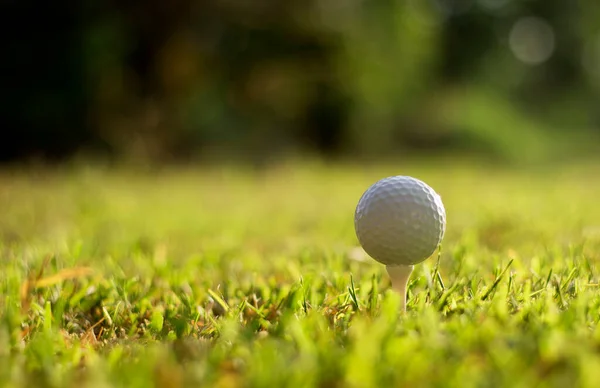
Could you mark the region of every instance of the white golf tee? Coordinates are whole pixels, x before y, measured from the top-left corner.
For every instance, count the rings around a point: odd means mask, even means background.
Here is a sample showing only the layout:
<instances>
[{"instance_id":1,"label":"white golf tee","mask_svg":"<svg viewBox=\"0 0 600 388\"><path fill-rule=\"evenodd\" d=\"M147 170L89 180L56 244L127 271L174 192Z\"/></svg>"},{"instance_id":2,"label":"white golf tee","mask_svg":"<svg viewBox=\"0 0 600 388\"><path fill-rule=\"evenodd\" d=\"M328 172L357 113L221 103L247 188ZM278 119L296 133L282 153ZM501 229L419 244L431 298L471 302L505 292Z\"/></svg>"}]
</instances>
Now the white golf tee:
<instances>
[{"instance_id":1,"label":"white golf tee","mask_svg":"<svg viewBox=\"0 0 600 388\"><path fill-rule=\"evenodd\" d=\"M390 277L393 289L400 294L401 300L401 311L404 312L406 311L407 294L407 284L414 267L413 265L387 265L386 269Z\"/></svg>"}]
</instances>

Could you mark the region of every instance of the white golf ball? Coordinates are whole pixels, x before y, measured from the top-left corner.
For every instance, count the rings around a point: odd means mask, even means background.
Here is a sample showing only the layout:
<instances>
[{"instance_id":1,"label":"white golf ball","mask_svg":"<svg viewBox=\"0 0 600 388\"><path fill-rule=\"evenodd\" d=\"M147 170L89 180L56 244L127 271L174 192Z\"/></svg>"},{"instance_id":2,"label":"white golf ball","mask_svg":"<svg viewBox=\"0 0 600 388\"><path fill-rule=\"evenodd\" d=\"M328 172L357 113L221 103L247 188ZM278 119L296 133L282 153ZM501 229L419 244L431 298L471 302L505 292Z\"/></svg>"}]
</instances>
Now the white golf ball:
<instances>
[{"instance_id":1,"label":"white golf ball","mask_svg":"<svg viewBox=\"0 0 600 388\"><path fill-rule=\"evenodd\" d=\"M355 212L355 228L358 239L363 248L372 258L385 265L412 265L423 261L433 254L443 239L446 225L446 213L440 196L429 186L420 180L406 176L395 176L382 179L377 182L367 189L360 199Z\"/></svg>"}]
</instances>

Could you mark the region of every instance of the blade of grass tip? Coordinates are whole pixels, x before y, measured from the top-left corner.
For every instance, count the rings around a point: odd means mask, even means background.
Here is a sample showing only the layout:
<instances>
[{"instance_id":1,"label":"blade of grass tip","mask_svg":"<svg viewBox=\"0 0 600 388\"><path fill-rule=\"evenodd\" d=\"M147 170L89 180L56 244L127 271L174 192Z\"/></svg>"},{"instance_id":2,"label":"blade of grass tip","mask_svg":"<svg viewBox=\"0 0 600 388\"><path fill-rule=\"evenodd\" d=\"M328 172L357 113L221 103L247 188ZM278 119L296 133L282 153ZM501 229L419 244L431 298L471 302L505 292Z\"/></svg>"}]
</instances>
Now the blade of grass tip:
<instances>
[{"instance_id":1,"label":"blade of grass tip","mask_svg":"<svg viewBox=\"0 0 600 388\"><path fill-rule=\"evenodd\" d=\"M549 284L551 280L551 277L553 273L553 269L551 268L548 275L546 279L546 283L544 287L544 288L548 288L547 287Z\"/></svg>"},{"instance_id":2,"label":"blade of grass tip","mask_svg":"<svg viewBox=\"0 0 600 388\"><path fill-rule=\"evenodd\" d=\"M446 306L448 298L450 297L452 293L462 286L462 283L459 281L457 281L449 288L443 292L438 300L438 308L437 306L438 311L442 311L445 306Z\"/></svg>"},{"instance_id":3,"label":"blade of grass tip","mask_svg":"<svg viewBox=\"0 0 600 388\"><path fill-rule=\"evenodd\" d=\"M541 289L540 289L531 293L529 296L531 298L542 293L545 289L543 288Z\"/></svg>"},{"instance_id":4,"label":"blade of grass tip","mask_svg":"<svg viewBox=\"0 0 600 388\"><path fill-rule=\"evenodd\" d=\"M439 272L439 266L441 259L441 244L438 249L438 254L436 264L434 268L434 274L433 278L436 279L441 288L442 291L445 290L445 286L441 277L441 275Z\"/></svg>"},{"instance_id":5,"label":"blade of grass tip","mask_svg":"<svg viewBox=\"0 0 600 388\"><path fill-rule=\"evenodd\" d=\"M595 277L594 270L592 265L587 255L584 255L584 259L586 266L587 269L589 273L588 280L588 282L592 282L592 279L596 278Z\"/></svg>"},{"instance_id":6,"label":"blade of grass tip","mask_svg":"<svg viewBox=\"0 0 600 388\"><path fill-rule=\"evenodd\" d=\"M245 307L255 312L257 316L259 322L261 326L265 329L266 329L271 326L271 323L268 318L268 311L265 311L262 307L258 308L249 303L247 301Z\"/></svg>"},{"instance_id":7,"label":"blade of grass tip","mask_svg":"<svg viewBox=\"0 0 600 388\"><path fill-rule=\"evenodd\" d=\"M585 267L587 270L589 274L588 277L588 283L592 283L591 282L594 277L594 270L592 267L592 263L590 263L590 258L585 255L583 255L583 260L585 263Z\"/></svg>"},{"instance_id":8,"label":"blade of grass tip","mask_svg":"<svg viewBox=\"0 0 600 388\"><path fill-rule=\"evenodd\" d=\"M111 326L113 325L113 321L112 318L109 313L105 306L102 306L102 310L103 316L109 326Z\"/></svg>"},{"instance_id":9,"label":"blade of grass tip","mask_svg":"<svg viewBox=\"0 0 600 388\"><path fill-rule=\"evenodd\" d=\"M378 290L377 283L376 274L373 274L372 276L371 295L368 308L370 313L374 312L377 306Z\"/></svg>"},{"instance_id":10,"label":"blade of grass tip","mask_svg":"<svg viewBox=\"0 0 600 388\"><path fill-rule=\"evenodd\" d=\"M565 304L564 300L561 286L559 282L557 280L555 283L555 289L558 295L560 303L560 306L564 306Z\"/></svg>"},{"instance_id":11,"label":"blade of grass tip","mask_svg":"<svg viewBox=\"0 0 600 388\"><path fill-rule=\"evenodd\" d=\"M246 299L245 299L241 301L237 310L238 315L239 314L241 313L245 310L247 306L251 306L252 309L257 310L249 303L248 303Z\"/></svg>"},{"instance_id":12,"label":"blade of grass tip","mask_svg":"<svg viewBox=\"0 0 600 388\"><path fill-rule=\"evenodd\" d=\"M229 307L225 300L214 291L212 289L208 289L208 292L211 297L223 308L225 312L229 312Z\"/></svg>"},{"instance_id":13,"label":"blade of grass tip","mask_svg":"<svg viewBox=\"0 0 600 388\"><path fill-rule=\"evenodd\" d=\"M206 317L207 318L206 321L210 322L211 326L204 329L208 331L206 332L211 334L214 333L220 334L220 331L218 323L214 317L210 314L207 314ZM212 328L212 332L211 330Z\"/></svg>"},{"instance_id":14,"label":"blade of grass tip","mask_svg":"<svg viewBox=\"0 0 600 388\"><path fill-rule=\"evenodd\" d=\"M348 289L352 302L356 310L358 311L360 310L358 302L356 295L356 292L352 274L351 273L350 278L351 285Z\"/></svg>"},{"instance_id":15,"label":"blade of grass tip","mask_svg":"<svg viewBox=\"0 0 600 388\"><path fill-rule=\"evenodd\" d=\"M566 279L561 286L561 289L564 290L567 286L573 279L577 274L578 270L577 266L576 268L575 266L570 272Z\"/></svg>"},{"instance_id":16,"label":"blade of grass tip","mask_svg":"<svg viewBox=\"0 0 600 388\"><path fill-rule=\"evenodd\" d=\"M511 259L507 265L504 269L497 277L491 288L485 293L481 300L483 301L487 299L492 292L496 289L499 283L502 279L504 275L513 263L514 259Z\"/></svg>"},{"instance_id":17,"label":"blade of grass tip","mask_svg":"<svg viewBox=\"0 0 600 388\"><path fill-rule=\"evenodd\" d=\"M287 295L284 295L279 302L277 306L277 310L280 310L284 308L284 306L291 306L291 304L296 297L297 293L299 289L295 284L294 286L292 286Z\"/></svg>"},{"instance_id":18,"label":"blade of grass tip","mask_svg":"<svg viewBox=\"0 0 600 388\"><path fill-rule=\"evenodd\" d=\"M309 291L310 291L305 285L302 277L301 276L300 281L303 291L303 297L302 304L304 312L306 315L308 312L308 302L307 300L309 296Z\"/></svg>"}]
</instances>

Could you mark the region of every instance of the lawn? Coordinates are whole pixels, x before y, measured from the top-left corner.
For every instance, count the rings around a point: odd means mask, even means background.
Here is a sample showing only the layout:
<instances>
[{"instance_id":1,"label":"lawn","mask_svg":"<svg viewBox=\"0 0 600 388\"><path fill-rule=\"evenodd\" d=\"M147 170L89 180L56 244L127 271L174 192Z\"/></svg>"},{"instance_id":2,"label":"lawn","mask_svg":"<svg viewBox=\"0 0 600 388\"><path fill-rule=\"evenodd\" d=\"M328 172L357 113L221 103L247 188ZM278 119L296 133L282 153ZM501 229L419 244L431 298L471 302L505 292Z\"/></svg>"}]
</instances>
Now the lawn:
<instances>
[{"instance_id":1,"label":"lawn","mask_svg":"<svg viewBox=\"0 0 600 388\"><path fill-rule=\"evenodd\" d=\"M484 387L596 387L600 378L600 303L598 262L600 258L600 168L592 164L532 169L514 169L447 162L391 163L366 167L348 165L326 166L318 163L290 164L262 171L237 167L140 170L129 168L72 167L55 170L8 169L0 172L0 385L10 387L181 387L185 386L254 387L312 386L331 387L405 386ZM362 192L378 178L398 174L411 175L426 181L441 194L447 210L447 233L439 253L416 267L409 285L407 314L399 313L400 297L392 292L384 267L364 255L353 232L353 211Z\"/></svg>"}]
</instances>

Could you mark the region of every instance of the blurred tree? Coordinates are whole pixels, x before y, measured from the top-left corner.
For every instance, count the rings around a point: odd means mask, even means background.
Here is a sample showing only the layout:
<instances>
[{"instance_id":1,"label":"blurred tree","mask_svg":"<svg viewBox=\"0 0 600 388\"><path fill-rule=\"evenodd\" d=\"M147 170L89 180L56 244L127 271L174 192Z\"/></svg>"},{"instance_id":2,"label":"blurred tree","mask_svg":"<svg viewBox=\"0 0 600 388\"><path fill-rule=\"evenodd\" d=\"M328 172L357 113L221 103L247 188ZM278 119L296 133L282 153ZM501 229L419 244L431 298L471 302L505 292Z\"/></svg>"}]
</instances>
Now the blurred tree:
<instances>
[{"instance_id":1,"label":"blurred tree","mask_svg":"<svg viewBox=\"0 0 600 388\"><path fill-rule=\"evenodd\" d=\"M597 1L566 2L557 0L389 0L375 1L261 0L87 1L82 3L64 0L50 6L26 1L7 0L2 3L0 39L3 39L0 98L5 124L0 153L5 160L33 155L56 157L101 147L121 157L163 160L212 156L267 159L279 153L314 151L325 155L390 153L477 149L511 158L523 154L526 139L540 147L542 138L552 139L549 129L576 130L588 137L598 118L596 106L600 86L600 31L596 21L600 14Z\"/></svg>"}]
</instances>

